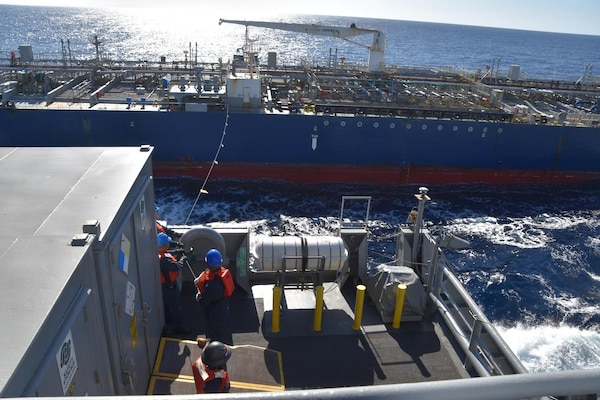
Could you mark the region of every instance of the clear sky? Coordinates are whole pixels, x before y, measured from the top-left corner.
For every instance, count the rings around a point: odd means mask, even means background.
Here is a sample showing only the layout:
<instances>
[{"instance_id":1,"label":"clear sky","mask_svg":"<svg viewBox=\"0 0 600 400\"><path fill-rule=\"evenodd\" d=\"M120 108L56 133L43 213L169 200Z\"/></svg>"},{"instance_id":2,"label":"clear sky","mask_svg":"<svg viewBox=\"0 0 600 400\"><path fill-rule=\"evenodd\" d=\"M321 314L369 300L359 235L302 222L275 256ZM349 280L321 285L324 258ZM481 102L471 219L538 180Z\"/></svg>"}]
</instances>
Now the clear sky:
<instances>
[{"instance_id":1,"label":"clear sky","mask_svg":"<svg viewBox=\"0 0 600 400\"><path fill-rule=\"evenodd\" d=\"M54 6L153 8L165 8L185 10L185 16L188 22L192 19L200 23L209 17L236 19L251 19L257 16L267 16L271 10L274 14L290 13L368 17L498 27L555 32L600 35L600 0L406 0L212 0L24 0L0 0L0 4L43 5Z\"/></svg>"}]
</instances>

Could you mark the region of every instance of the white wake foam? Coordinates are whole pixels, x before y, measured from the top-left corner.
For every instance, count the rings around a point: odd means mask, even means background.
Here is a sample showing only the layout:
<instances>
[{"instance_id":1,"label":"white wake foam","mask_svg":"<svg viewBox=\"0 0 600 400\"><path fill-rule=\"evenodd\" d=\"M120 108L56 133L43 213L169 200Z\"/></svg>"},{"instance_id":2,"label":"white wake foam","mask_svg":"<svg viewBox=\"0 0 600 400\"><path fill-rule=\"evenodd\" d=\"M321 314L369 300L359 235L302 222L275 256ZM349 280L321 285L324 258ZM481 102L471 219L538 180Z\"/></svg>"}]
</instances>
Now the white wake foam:
<instances>
[{"instance_id":1,"label":"white wake foam","mask_svg":"<svg viewBox=\"0 0 600 400\"><path fill-rule=\"evenodd\" d=\"M533 217L515 218L510 218L501 221L493 217L462 218L452 221L447 228L448 232L461 236L477 236L486 239L495 244L505 245L523 248L536 248L543 247L554 240L552 233L553 230L561 230L568 229L576 225L583 224L587 222L586 218L580 217L553 216L546 214L541 214Z\"/></svg>"},{"instance_id":2,"label":"white wake foam","mask_svg":"<svg viewBox=\"0 0 600 400\"><path fill-rule=\"evenodd\" d=\"M600 333L567 326L556 326L541 325L533 327L519 326L510 328L500 327L498 330L507 343L516 354L529 372L546 372L596 368L600 368Z\"/></svg>"}]
</instances>

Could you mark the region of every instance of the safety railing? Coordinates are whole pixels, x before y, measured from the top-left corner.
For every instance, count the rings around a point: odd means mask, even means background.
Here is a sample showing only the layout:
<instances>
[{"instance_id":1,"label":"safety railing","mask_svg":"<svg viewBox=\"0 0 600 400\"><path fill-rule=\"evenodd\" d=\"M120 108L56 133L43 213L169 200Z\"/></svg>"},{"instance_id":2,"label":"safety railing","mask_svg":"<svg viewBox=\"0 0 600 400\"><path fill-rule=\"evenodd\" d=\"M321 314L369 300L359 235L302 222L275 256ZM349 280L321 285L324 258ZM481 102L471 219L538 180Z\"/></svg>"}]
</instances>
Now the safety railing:
<instances>
[{"instance_id":1,"label":"safety railing","mask_svg":"<svg viewBox=\"0 0 600 400\"><path fill-rule=\"evenodd\" d=\"M430 262L422 267L421 274L427 281L427 290L430 300L434 302L464 354L465 367L472 367L478 376L488 376L527 373L526 369L522 364L460 282L455 274L451 265L434 239L425 232L423 247L423 259L429 256Z\"/></svg>"}]
</instances>

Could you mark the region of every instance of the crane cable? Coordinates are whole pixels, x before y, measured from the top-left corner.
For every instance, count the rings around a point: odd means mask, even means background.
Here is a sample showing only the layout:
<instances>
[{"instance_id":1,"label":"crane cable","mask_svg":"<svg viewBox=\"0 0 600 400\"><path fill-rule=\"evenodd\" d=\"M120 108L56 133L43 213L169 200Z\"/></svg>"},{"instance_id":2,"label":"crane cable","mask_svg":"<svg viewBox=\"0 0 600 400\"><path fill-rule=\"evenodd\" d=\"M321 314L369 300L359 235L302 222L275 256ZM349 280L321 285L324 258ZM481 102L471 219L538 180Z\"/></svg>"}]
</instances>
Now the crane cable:
<instances>
[{"instance_id":1,"label":"crane cable","mask_svg":"<svg viewBox=\"0 0 600 400\"><path fill-rule=\"evenodd\" d=\"M229 107L227 104L226 109L226 116L222 134L220 142L209 170L199 191L197 196L187 217L185 221L184 225L187 225L190 218L202 194L208 194L208 192L205 188L211 173L213 169L218 163L218 157L222 148L224 147L224 141L226 134L228 125L229 113Z\"/></svg>"}]
</instances>

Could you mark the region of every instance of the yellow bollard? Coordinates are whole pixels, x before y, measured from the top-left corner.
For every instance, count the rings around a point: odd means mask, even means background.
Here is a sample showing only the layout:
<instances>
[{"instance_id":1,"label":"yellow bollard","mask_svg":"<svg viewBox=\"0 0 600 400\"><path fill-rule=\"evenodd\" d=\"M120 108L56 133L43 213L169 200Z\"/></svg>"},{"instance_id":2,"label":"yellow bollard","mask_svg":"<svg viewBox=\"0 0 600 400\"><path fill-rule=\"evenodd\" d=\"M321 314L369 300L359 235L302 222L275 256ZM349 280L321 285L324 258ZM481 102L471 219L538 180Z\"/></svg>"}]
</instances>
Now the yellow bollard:
<instances>
[{"instance_id":1,"label":"yellow bollard","mask_svg":"<svg viewBox=\"0 0 600 400\"><path fill-rule=\"evenodd\" d=\"M317 332L321 331L322 318L323 308L323 304L324 286L320 285L316 287L316 300L313 325L313 330Z\"/></svg>"},{"instance_id":2,"label":"yellow bollard","mask_svg":"<svg viewBox=\"0 0 600 400\"><path fill-rule=\"evenodd\" d=\"M366 289L365 285L357 285L356 289L357 289L356 295L355 310L355 315L353 327L354 330L360 330L362 318L364 302L364 297Z\"/></svg>"},{"instance_id":3,"label":"yellow bollard","mask_svg":"<svg viewBox=\"0 0 600 400\"><path fill-rule=\"evenodd\" d=\"M277 286L274 286L273 291L273 298L272 321L272 332L277 334L280 330L280 311L281 291L281 287Z\"/></svg>"},{"instance_id":4,"label":"yellow bollard","mask_svg":"<svg viewBox=\"0 0 600 400\"><path fill-rule=\"evenodd\" d=\"M406 284L398 284L396 296L396 302L394 311L392 327L397 330L400 326L401 318L405 296L407 288Z\"/></svg>"}]
</instances>

